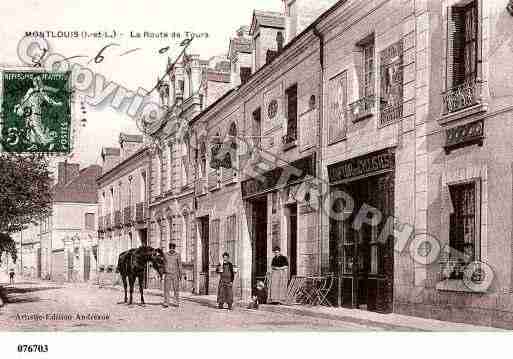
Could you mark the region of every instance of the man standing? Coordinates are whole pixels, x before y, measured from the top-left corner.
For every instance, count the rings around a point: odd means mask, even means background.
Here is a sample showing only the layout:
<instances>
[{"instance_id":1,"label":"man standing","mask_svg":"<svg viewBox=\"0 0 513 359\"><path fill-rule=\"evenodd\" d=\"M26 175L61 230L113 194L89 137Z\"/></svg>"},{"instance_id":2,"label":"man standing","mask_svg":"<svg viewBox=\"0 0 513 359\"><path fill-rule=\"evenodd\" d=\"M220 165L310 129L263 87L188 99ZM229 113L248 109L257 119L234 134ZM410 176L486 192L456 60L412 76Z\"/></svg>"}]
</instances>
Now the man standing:
<instances>
[{"instance_id":1,"label":"man standing","mask_svg":"<svg viewBox=\"0 0 513 359\"><path fill-rule=\"evenodd\" d=\"M176 247L175 243L170 243L169 246L170 251L164 254L165 263L164 280L164 302L163 307L167 308L169 305L169 296L170 288L172 287L174 292L175 302L175 306L179 308L179 294L181 275L181 262L180 255L175 251Z\"/></svg>"},{"instance_id":2,"label":"man standing","mask_svg":"<svg viewBox=\"0 0 513 359\"><path fill-rule=\"evenodd\" d=\"M271 267L272 269L271 274L270 293L269 297L271 303L285 303L287 299L288 273L288 260L286 256L282 255L280 247L276 246L273 249L274 257L271 263Z\"/></svg>"},{"instance_id":3,"label":"man standing","mask_svg":"<svg viewBox=\"0 0 513 359\"><path fill-rule=\"evenodd\" d=\"M223 309L224 303L228 303L228 309L232 311L233 297L233 287L234 275L233 266L229 259L229 255L226 251L223 255L223 263L217 266L217 271L220 275L220 279L218 287L218 296L217 300L219 309Z\"/></svg>"},{"instance_id":4,"label":"man standing","mask_svg":"<svg viewBox=\"0 0 513 359\"><path fill-rule=\"evenodd\" d=\"M15 274L14 269L11 268L9 272L9 274L10 284L14 284L14 278Z\"/></svg>"}]
</instances>

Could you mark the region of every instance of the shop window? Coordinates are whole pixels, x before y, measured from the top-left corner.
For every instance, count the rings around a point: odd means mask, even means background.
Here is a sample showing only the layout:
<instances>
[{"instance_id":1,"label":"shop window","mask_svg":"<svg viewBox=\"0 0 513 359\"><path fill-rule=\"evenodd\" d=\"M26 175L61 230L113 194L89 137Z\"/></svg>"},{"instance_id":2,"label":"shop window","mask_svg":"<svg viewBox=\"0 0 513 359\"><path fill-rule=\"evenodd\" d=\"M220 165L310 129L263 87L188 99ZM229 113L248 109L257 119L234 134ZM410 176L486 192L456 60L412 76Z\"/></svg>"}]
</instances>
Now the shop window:
<instances>
[{"instance_id":1,"label":"shop window","mask_svg":"<svg viewBox=\"0 0 513 359\"><path fill-rule=\"evenodd\" d=\"M329 81L329 99L328 128L329 144L333 143L346 137L347 124L346 117L347 93L347 72L346 70Z\"/></svg>"},{"instance_id":2,"label":"shop window","mask_svg":"<svg viewBox=\"0 0 513 359\"><path fill-rule=\"evenodd\" d=\"M226 252L229 253L232 264L236 265L238 264L237 247L237 228L236 215L232 215L227 218L226 225Z\"/></svg>"},{"instance_id":3,"label":"shop window","mask_svg":"<svg viewBox=\"0 0 513 359\"><path fill-rule=\"evenodd\" d=\"M477 1L473 1L455 5L450 8L448 22L447 77L446 81L448 90L444 93L443 100L445 113L457 111L478 103L481 91L478 79L479 47L478 37L479 31L479 22Z\"/></svg>"},{"instance_id":4,"label":"shop window","mask_svg":"<svg viewBox=\"0 0 513 359\"><path fill-rule=\"evenodd\" d=\"M402 118L403 110L403 45L401 40L385 49L380 54L380 85L380 125L386 125Z\"/></svg>"},{"instance_id":5,"label":"shop window","mask_svg":"<svg viewBox=\"0 0 513 359\"><path fill-rule=\"evenodd\" d=\"M450 216L449 243L450 247L449 264L449 278L456 279L462 279L465 267L470 263L479 259L480 255L479 250L479 241L480 225L479 221L480 205L480 182L476 180L470 182L462 183L449 186L449 190L452 209Z\"/></svg>"}]
</instances>

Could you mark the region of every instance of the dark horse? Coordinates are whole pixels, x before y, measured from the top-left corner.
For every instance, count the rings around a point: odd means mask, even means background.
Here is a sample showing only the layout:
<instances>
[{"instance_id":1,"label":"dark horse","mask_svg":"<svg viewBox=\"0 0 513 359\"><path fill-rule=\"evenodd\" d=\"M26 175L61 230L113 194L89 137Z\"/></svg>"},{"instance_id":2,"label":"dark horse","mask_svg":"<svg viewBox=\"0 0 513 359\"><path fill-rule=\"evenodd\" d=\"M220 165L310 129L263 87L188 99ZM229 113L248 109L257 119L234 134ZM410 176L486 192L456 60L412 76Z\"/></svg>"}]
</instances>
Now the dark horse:
<instances>
[{"instance_id":1,"label":"dark horse","mask_svg":"<svg viewBox=\"0 0 513 359\"><path fill-rule=\"evenodd\" d=\"M124 300L125 303L132 304L135 279L138 279L141 297L141 304L144 304L143 289L144 276L147 263L150 262L161 278L164 270L164 254L161 248L157 249L147 246L141 246L141 247L128 250L123 252L119 255L117 268L121 276L123 282L125 295ZM127 277L130 288L130 297L128 302L127 293Z\"/></svg>"}]
</instances>

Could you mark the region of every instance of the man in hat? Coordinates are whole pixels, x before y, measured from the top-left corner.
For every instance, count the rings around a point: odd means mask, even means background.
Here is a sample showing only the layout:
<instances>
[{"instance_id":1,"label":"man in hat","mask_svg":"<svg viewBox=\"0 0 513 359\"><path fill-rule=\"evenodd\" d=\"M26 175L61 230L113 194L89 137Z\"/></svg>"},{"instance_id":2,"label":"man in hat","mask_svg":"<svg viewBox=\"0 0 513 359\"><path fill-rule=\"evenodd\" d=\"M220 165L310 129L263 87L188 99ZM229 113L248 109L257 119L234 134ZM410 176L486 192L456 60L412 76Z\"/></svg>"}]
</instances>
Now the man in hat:
<instances>
[{"instance_id":1,"label":"man in hat","mask_svg":"<svg viewBox=\"0 0 513 359\"><path fill-rule=\"evenodd\" d=\"M9 272L9 274L10 284L14 284L14 280L15 274L14 269L11 268Z\"/></svg>"},{"instance_id":2,"label":"man in hat","mask_svg":"<svg viewBox=\"0 0 513 359\"><path fill-rule=\"evenodd\" d=\"M273 249L274 257L271 263L271 278L269 300L272 303L285 303L286 301L288 281L288 260L286 256L282 255L280 247L276 246Z\"/></svg>"},{"instance_id":3,"label":"man in hat","mask_svg":"<svg viewBox=\"0 0 513 359\"><path fill-rule=\"evenodd\" d=\"M164 267L164 300L163 307L167 308L169 305L169 294L171 287L173 288L175 300L175 306L179 308L179 294L181 275L181 262L180 255L176 251L176 245L173 243L169 243L169 252L164 253L165 266Z\"/></svg>"},{"instance_id":4,"label":"man in hat","mask_svg":"<svg viewBox=\"0 0 513 359\"><path fill-rule=\"evenodd\" d=\"M219 309L223 309L224 303L228 303L228 309L231 310L233 302L233 287L234 275L233 264L229 260L229 255L226 251L223 255L223 263L217 266L217 271L220 275L220 279L218 287L218 296L217 300Z\"/></svg>"}]
</instances>

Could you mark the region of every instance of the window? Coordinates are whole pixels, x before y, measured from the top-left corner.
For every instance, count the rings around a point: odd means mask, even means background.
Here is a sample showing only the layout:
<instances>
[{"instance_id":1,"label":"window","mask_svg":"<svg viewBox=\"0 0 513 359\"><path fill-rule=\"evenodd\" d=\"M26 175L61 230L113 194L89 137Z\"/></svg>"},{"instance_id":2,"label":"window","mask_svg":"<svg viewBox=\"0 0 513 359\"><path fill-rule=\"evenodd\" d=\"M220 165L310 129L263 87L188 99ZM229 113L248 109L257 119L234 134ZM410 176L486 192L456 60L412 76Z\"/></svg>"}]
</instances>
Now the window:
<instances>
[{"instance_id":1,"label":"window","mask_svg":"<svg viewBox=\"0 0 513 359\"><path fill-rule=\"evenodd\" d=\"M200 146L200 164L201 178L205 178L207 175L206 170L207 158L206 143L203 141Z\"/></svg>"},{"instance_id":2,"label":"window","mask_svg":"<svg viewBox=\"0 0 513 359\"><path fill-rule=\"evenodd\" d=\"M380 81L381 85L380 102L380 124L385 125L389 124L401 118L403 113L403 50L402 41L398 41L384 50L380 53L381 61L381 77Z\"/></svg>"},{"instance_id":3,"label":"window","mask_svg":"<svg viewBox=\"0 0 513 359\"><path fill-rule=\"evenodd\" d=\"M114 211L114 189L115 188L111 187L110 192L111 196L110 197L110 213L112 214Z\"/></svg>"},{"instance_id":4,"label":"window","mask_svg":"<svg viewBox=\"0 0 513 359\"><path fill-rule=\"evenodd\" d=\"M122 200L122 184L123 183L119 182L118 199L118 208L120 211L123 207Z\"/></svg>"},{"instance_id":5,"label":"window","mask_svg":"<svg viewBox=\"0 0 513 359\"><path fill-rule=\"evenodd\" d=\"M173 163L172 164L173 158L173 147L172 143L169 143L168 146L168 189L171 190L173 189L173 171L172 167Z\"/></svg>"},{"instance_id":6,"label":"window","mask_svg":"<svg viewBox=\"0 0 513 359\"><path fill-rule=\"evenodd\" d=\"M329 94L328 135L330 144L346 137L347 122L346 119L347 89L347 72L346 70L329 81Z\"/></svg>"},{"instance_id":7,"label":"window","mask_svg":"<svg viewBox=\"0 0 513 359\"><path fill-rule=\"evenodd\" d=\"M447 63L446 86L448 90L444 94L443 99L444 105L443 109L444 113L457 111L478 103L480 89L477 81L478 75L479 53L478 29L479 25L478 9L476 0L463 4L459 4L450 8L450 14L447 25L448 33Z\"/></svg>"},{"instance_id":8,"label":"window","mask_svg":"<svg viewBox=\"0 0 513 359\"><path fill-rule=\"evenodd\" d=\"M287 100L287 130L286 135L284 139L284 143L289 143L295 141L297 138L297 119L298 115L297 96L297 83L287 89L285 92Z\"/></svg>"},{"instance_id":9,"label":"window","mask_svg":"<svg viewBox=\"0 0 513 359\"><path fill-rule=\"evenodd\" d=\"M194 251L195 251L194 243L194 239L195 237L191 235L189 235L189 231L191 230L190 225L189 218L187 215L184 222L185 224L185 235L186 239L185 241L187 262L194 262L195 255Z\"/></svg>"},{"instance_id":10,"label":"window","mask_svg":"<svg viewBox=\"0 0 513 359\"><path fill-rule=\"evenodd\" d=\"M132 178L130 175L128 182L128 191L127 206L130 207L132 206L133 202L133 191L132 187L133 183Z\"/></svg>"},{"instance_id":11,"label":"window","mask_svg":"<svg viewBox=\"0 0 513 359\"><path fill-rule=\"evenodd\" d=\"M238 261L237 246L237 239L238 237L236 215L232 215L227 218L226 225L226 252L229 253L232 264L237 265Z\"/></svg>"},{"instance_id":12,"label":"window","mask_svg":"<svg viewBox=\"0 0 513 359\"><path fill-rule=\"evenodd\" d=\"M86 213L85 216L85 229L88 230L94 230L94 213Z\"/></svg>"},{"instance_id":13,"label":"window","mask_svg":"<svg viewBox=\"0 0 513 359\"><path fill-rule=\"evenodd\" d=\"M480 208L480 182L477 180L449 186L449 190L452 207L452 212L450 216L449 243L451 250L449 258L450 271L449 278L458 279L462 279L465 266L474 261L480 259L479 246L479 242L480 224L479 220Z\"/></svg>"},{"instance_id":14,"label":"window","mask_svg":"<svg viewBox=\"0 0 513 359\"><path fill-rule=\"evenodd\" d=\"M251 75L251 68L249 67L240 67L240 72L241 84L245 84L249 79Z\"/></svg>"},{"instance_id":15,"label":"window","mask_svg":"<svg viewBox=\"0 0 513 359\"><path fill-rule=\"evenodd\" d=\"M146 172L141 172L141 176L142 182L141 180L140 194L141 202L145 203L146 201L146 185L147 187L146 178Z\"/></svg>"},{"instance_id":16,"label":"window","mask_svg":"<svg viewBox=\"0 0 513 359\"><path fill-rule=\"evenodd\" d=\"M220 221L219 219L216 219L211 222L211 226L210 249L209 248L210 256L210 263L214 265L218 264L220 259L219 257L220 243L219 239Z\"/></svg>"},{"instance_id":17,"label":"window","mask_svg":"<svg viewBox=\"0 0 513 359\"><path fill-rule=\"evenodd\" d=\"M374 95L374 35L372 38L361 44L362 54L362 62L361 87L361 92L363 99Z\"/></svg>"},{"instance_id":18,"label":"window","mask_svg":"<svg viewBox=\"0 0 513 359\"><path fill-rule=\"evenodd\" d=\"M258 148L261 148L261 108L259 107L252 113L253 123L253 130L254 146Z\"/></svg>"}]
</instances>

